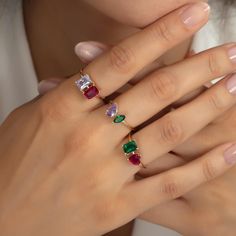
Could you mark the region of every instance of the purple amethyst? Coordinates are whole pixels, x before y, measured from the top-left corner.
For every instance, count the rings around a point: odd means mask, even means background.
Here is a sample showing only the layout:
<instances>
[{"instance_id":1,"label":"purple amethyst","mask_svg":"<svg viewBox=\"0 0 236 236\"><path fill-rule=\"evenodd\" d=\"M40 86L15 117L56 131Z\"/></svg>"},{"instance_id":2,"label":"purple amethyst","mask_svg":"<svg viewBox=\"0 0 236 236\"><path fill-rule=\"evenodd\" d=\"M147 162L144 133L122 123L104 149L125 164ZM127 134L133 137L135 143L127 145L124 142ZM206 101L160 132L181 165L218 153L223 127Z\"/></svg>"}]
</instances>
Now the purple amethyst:
<instances>
[{"instance_id":1,"label":"purple amethyst","mask_svg":"<svg viewBox=\"0 0 236 236\"><path fill-rule=\"evenodd\" d=\"M106 115L110 117L112 117L116 116L118 111L118 107L116 103L112 103L108 108L106 111Z\"/></svg>"}]
</instances>

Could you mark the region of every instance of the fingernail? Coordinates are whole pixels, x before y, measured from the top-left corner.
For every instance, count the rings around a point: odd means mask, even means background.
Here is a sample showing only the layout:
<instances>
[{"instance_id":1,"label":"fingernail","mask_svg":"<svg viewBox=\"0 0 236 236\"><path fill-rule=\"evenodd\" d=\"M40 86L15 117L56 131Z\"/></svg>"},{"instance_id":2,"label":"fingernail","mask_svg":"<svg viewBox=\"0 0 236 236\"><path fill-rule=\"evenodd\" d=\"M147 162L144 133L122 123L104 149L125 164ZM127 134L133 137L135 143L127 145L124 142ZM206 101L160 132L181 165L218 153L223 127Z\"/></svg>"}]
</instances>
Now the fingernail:
<instances>
[{"instance_id":1,"label":"fingernail","mask_svg":"<svg viewBox=\"0 0 236 236\"><path fill-rule=\"evenodd\" d=\"M187 7L186 8L181 14L181 17L184 24L189 27L193 27L199 24L209 15L210 7L207 3L201 2Z\"/></svg>"},{"instance_id":2,"label":"fingernail","mask_svg":"<svg viewBox=\"0 0 236 236\"><path fill-rule=\"evenodd\" d=\"M84 62L89 62L93 61L96 57L100 56L105 50L105 46L103 49L102 46L98 44L100 43L89 41L91 42L80 42L80 43L76 45L75 50L76 55Z\"/></svg>"},{"instance_id":3,"label":"fingernail","mask_svg":"<svg viewBox=\"0 0 236 236\"><path fill-rule=\"evenodd\" d=\"M229 57L232 62L235 63L236 63L236 47L235 46L231 48L230 48L228 52Z\"/></svg>"},{"instance_id":4,"label":"fingernail","mask_svg":"<svg viewBox=\"0 0 236 236\"><path fill-rule=\"evenodd\" d=\"M227 79L226 86L228 90L231 94L236 95L236 74L232 75L228 80Z\"/></svg>"},{"instance_id":5,"label":"fingernail","mask_svg":"<svg viewBox=\"0 0 236 236\"><path fill-rule=\"evenodd\" d=\"M38 91L40 95L42 95L48 92L53 89L59 85L61 81L60 80L52 79L50 80L41 80L43 81L39 82L38 87Z\"/></svg>"},{"instance_id":6,"label":"fingernail","mask_svg":"<svg viewBox=\"0 0 236 236\"><path fill-rule=\"evenodd\" d=\"M233 145L227 149L224 153L224 158L226 163L230 165L236 164L236 144Z\"/></svg>"}]
</instances>

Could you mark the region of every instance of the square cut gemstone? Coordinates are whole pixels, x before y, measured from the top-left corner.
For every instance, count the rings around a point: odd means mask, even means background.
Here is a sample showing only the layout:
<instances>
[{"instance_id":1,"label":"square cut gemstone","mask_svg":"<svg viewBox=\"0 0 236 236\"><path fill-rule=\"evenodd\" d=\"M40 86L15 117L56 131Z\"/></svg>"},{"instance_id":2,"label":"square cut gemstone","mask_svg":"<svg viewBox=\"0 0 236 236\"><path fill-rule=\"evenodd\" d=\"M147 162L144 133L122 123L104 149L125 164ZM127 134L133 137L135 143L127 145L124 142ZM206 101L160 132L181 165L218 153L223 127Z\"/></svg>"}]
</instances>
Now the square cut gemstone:
<instances>
[{"instance_id":1,"label":"square cut gemstone","mask_svg":"<svg viewBox=\"0 0 236 236\"><path fill-rule=\"evenodd\" d=\"M91 99L97 96L99 93L98 89L94 86L89 87L86 91L85 89L84 94L87 99Z\"/></svg>"},{"instance_id":2,"label":"square cut gemstone","mask_svg":"<svg viewBox=\"0 0 236 236\"><path fill-rule=\"evenodd\" d=\"M78 88L82 91L83 91L94 83L92 81L89 76L90 75L83 75L79 80L75 81L76 84Z\"/></svg>"},{"instance_id":3,"label":"square cut gemstone","mask_svg":"<svg viewBox=\"0 0 236 236\"><path fill-rule=\"evenodd\" d=\"M131 141L130 141L127 143L123 145L123 151L127 154L131 153L137 150L137 145L135 141L133 140Z\"/></svg>"}]
</instances>

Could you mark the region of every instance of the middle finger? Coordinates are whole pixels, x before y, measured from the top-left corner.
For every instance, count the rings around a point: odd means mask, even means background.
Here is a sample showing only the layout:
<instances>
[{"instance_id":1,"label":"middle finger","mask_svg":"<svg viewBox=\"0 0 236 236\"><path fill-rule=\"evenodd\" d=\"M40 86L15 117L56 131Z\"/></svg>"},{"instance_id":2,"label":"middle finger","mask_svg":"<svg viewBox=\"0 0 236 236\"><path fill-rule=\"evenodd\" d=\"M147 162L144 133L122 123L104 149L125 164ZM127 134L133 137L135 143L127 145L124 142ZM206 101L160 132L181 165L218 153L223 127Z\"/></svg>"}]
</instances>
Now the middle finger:
<instances>
[{"instance_id":1,"label":"middle finger","mask_svg":"<svg viewBox=\"0 0 236 236\"><path fill-rule=\"evenodd\" d=\"M235 71L236 67L236 63L235 59L236 53L236 45L229 44L224 46L218 47L204 52L187 59L172 66L167 67L153 73L128 91L117 98L115 102L119 105L120 109L127 117L127 121L131 126L135 127L141 124L159 112L167 106L178 100L185 95L196 89L208 81L225 75Z\"/></svg>"},{"instance_id":2,"label":"middle finger","mask_svg":"<svg viewBox=\"0 0 236 236\"><path fill-rule=\"evenodd\" d=\"M235 97L236 93L236 75L233 75L223 80L211 88L194 100L170 113L134 134L134 140L137 140L137 143L141 145L140 152L143 156L143 160L144 164L147 164L171 150L186 140L204 127L218 116L234 105L236 101Z\"/></svg>"}]
</instances>

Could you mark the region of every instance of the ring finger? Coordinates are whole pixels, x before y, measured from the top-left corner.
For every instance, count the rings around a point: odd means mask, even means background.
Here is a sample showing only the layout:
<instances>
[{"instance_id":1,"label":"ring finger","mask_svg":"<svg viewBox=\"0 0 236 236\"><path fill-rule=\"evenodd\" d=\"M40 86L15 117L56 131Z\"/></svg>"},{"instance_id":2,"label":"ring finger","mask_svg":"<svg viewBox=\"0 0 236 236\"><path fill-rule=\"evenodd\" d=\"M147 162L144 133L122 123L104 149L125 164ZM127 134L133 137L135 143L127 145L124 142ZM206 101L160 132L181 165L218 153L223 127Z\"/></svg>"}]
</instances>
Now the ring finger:
<instances>
[{"instance_id":1,"label":"ring finger","mask_svg":"<svg viewBox=\"0 0 236 236\"><path fill-rule=\"evenodd\" d=\"M142 162L146 165L161 156L170 151L175 147L182 143L204 127L214 119L221 114L234 105L236 101L235 97L236 81L236 75L233 75L223 80L211 88L194 100L174 111L169 113L160 119L154 122L133 135L133 138L139 146L139 151L143 157ZM126 139L123 143L128 141Z\"/></svg>"},{"instance_id":2,"label":"ring finger","mask_svg":"<svg viewBox=\"0 0 236 236\"><path fill-rule=\"evenodd\" d=\"M235 55L236 45L231 44L215 48L204 52L183 61L172 66L167 67L153 73L127 92L117 97L116 102L124 114L126 114L128 123L132 126L135 127L141 124L155 115L167 106L178 100L185 95L198 88L202 85L210 80L220 77L235 71L236 65L235 57L232 57L232 51Z\"/></svg>"}]
</instances>

